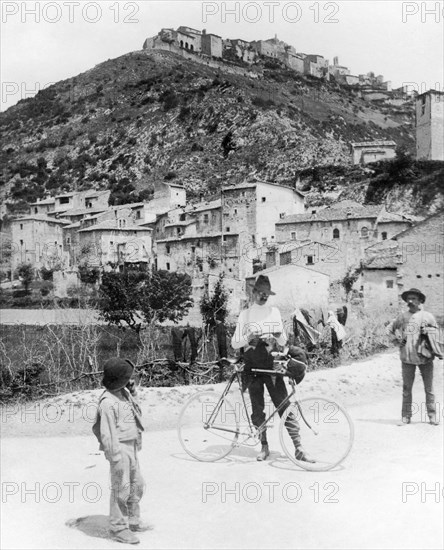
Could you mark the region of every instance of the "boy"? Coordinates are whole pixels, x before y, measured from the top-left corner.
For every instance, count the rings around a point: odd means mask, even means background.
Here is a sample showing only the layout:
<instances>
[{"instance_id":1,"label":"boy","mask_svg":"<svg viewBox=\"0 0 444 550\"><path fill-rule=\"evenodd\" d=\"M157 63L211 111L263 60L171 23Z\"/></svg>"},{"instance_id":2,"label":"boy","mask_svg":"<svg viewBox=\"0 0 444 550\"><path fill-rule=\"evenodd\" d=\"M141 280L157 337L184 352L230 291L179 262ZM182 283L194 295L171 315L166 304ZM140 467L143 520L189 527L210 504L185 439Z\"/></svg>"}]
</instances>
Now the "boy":
<instances>
[{"instance_id":1,"label":"boy","mask_svg":"<svg viewBox=\"0 0 444 550\"><path fill-rule=\"evenodd\" d=\"M104 365L104 372L103 383L106 389L99 399L97 415L93 430L110 465L111 483L110 516L110 527L113 539L119 542L137 545L140 541L132 532L145 531L150 528L140 520L140 512L139 503L144 491L144 481L141 475L137 453L141 448L141 433L144 429L141 420L141 410L134 398L135 393L135 385L133 380L134 366L130 360L116 357L108 360Z\"/></svg>"}]
</instances>

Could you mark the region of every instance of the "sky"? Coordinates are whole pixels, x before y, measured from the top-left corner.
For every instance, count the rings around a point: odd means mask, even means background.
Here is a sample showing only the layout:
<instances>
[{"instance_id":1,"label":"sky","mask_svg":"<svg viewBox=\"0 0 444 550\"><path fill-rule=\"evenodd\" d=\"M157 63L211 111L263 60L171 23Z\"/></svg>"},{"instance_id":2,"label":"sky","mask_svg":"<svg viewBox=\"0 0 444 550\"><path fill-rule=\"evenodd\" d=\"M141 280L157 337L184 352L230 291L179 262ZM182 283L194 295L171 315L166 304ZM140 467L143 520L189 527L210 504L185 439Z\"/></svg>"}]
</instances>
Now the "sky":
<instances>
[{"instance_id":1,"label":"sky","mask_svg":"<svg viewBox=\"0 0 444 550\"><path fill-rule=\"evenodd\" d=\"M142 48L145 38L156 35L162 27L188 26L229 38L241 38L247 40L269 39L275 36L295 47L298 52L322 55L332 63L334 55L355 74L373 72L391 81L394 88L409 83L411 88L423 92L429 89L444 90L444 1L367 0L329 1L190 1L186 0L104 1L72 0L50 1L1 1L1 111L53 83L75 76L102 62Z\"/></svg>"}]
</instances>

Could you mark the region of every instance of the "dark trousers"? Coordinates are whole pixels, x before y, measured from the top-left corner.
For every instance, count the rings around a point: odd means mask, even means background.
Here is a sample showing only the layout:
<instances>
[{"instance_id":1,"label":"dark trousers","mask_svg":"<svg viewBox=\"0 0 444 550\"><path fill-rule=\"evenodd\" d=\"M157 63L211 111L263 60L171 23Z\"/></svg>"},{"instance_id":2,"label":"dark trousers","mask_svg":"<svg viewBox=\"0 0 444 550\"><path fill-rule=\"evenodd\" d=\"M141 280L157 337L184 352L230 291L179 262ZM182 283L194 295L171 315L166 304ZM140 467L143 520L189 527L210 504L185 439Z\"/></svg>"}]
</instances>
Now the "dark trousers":
<instances>
[{"instance_id":1,"label":"dark trousers","mask_svg":"<svg viewBox=\"0 0 444 550\"><path fill-rule=\"evenodd\" d=\"M248 389L252 406L252 412L251 419L254 426L258 428L266 420L264 394L264 386L266 386L271 399L277 410L278 408L288 395L286 387L282 376L276 375L248 375L246 381L246 385ZM286 422L286 426L296 448L300 447L300 442L299 427L297 419L292 415L288 415ZM266 445L267 441L266 429L261 432L261 443ZM278 410L279 417L281 416L288 405Z\"/></svg>"},{"instance_id":2,"label":"dark trousers","mask_svg":"<svg viewBox=\"0 0 444 550\"><path fill-rule=\"evenodd\" d=\"M416 365L406 363L402 363L403 392L402 409L402 417L412 417L412 390L415 377ZM418 365L423 380L426 398L426 404L427 412L429 416L436 413L435 399L433 391L433 360L422 365Z\"/></svg>"}]
</instances>

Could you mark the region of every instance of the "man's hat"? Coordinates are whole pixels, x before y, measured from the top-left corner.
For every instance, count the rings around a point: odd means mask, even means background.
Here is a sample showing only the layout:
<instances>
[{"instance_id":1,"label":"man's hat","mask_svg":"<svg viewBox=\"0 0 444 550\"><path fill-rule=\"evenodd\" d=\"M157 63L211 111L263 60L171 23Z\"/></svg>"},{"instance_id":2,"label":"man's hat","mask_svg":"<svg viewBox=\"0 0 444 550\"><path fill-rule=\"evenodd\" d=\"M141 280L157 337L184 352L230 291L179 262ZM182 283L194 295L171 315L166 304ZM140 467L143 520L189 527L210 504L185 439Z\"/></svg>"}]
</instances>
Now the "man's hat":
<instances>
[{"instance_id":1,"label":"man's hat","mask_svg":"<svg viewBox=\"0 0 444 550\"><path fill-rule=\"evenodd\" d=\"M107 390L114 391L124 388L127 384L132 376L134 371L134 365L130 360L117 357L106 360L104 367L104 375L102 383Z\"/></svg>"},{"instance_id":2,"label":"man's hat","mask_svg":"<svg viewBox=\"0 0 444 550\"><path fill-rule=\"evenodd\" d=\"M256 280L252 291L256 291L260 293L266 293L269 295L276 295L274 294L276 293L271 290L271 285L268 277L263 275L259 275Z\"/></svg>"},{"instance_id":3,"label":"man's hat","mask_svg":"<svg viewBox=\"0 0 444 550\"><path fill-rule=\"evenodd\" d=\"M406 302L407 302L407 297L409 294L413 294L417 295L421 303L424 303L426 299L426 296L419 290L415 288L411 288L411 289L405 291L401 294L401 298Z\"/></svg>"}]
</instances>

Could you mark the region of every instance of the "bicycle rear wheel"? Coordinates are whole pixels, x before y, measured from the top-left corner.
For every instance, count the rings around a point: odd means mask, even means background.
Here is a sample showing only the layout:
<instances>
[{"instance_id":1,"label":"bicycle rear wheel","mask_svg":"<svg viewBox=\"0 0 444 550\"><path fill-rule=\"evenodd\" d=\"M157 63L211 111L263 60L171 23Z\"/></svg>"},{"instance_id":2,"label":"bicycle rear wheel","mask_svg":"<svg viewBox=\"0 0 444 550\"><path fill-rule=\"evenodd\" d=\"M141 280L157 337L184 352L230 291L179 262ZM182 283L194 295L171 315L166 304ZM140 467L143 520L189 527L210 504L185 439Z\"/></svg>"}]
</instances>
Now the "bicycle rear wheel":
<instances>
[{"instance_id":1,"label":"bicycle rear wheel","mask_svg":"<svg viewBox=\"0 0 444 550\"><path fill-rule=\"evenodd\" d=\"M194 395L185 403L180 414L178 424L178 436L183 449L192 457L200 461L211 462L216 461L228 455L236 444L238 439L239 431L237 410L227 398L220 403L221 395L212 391L203 391Z\"/></svg>"},{"instance_id":2,"label":"bicycle rear wheel","mask_svg":"<svg viewBox=\"0 0 444 550\"><path fill-rule=\"evenodd\" d=\"M280 439L283 450L289 459L298 466L304 469L312 471L327 471L340 464L348 455L352 447L354 438L354 428L353 423L348 413L342 406L331 400L320 397L309 397L293 403L285 410L280 422ZM315 461L313 463L295 459L295 444L298 440L307 456Z\"/></svg>"}]
</instances>

